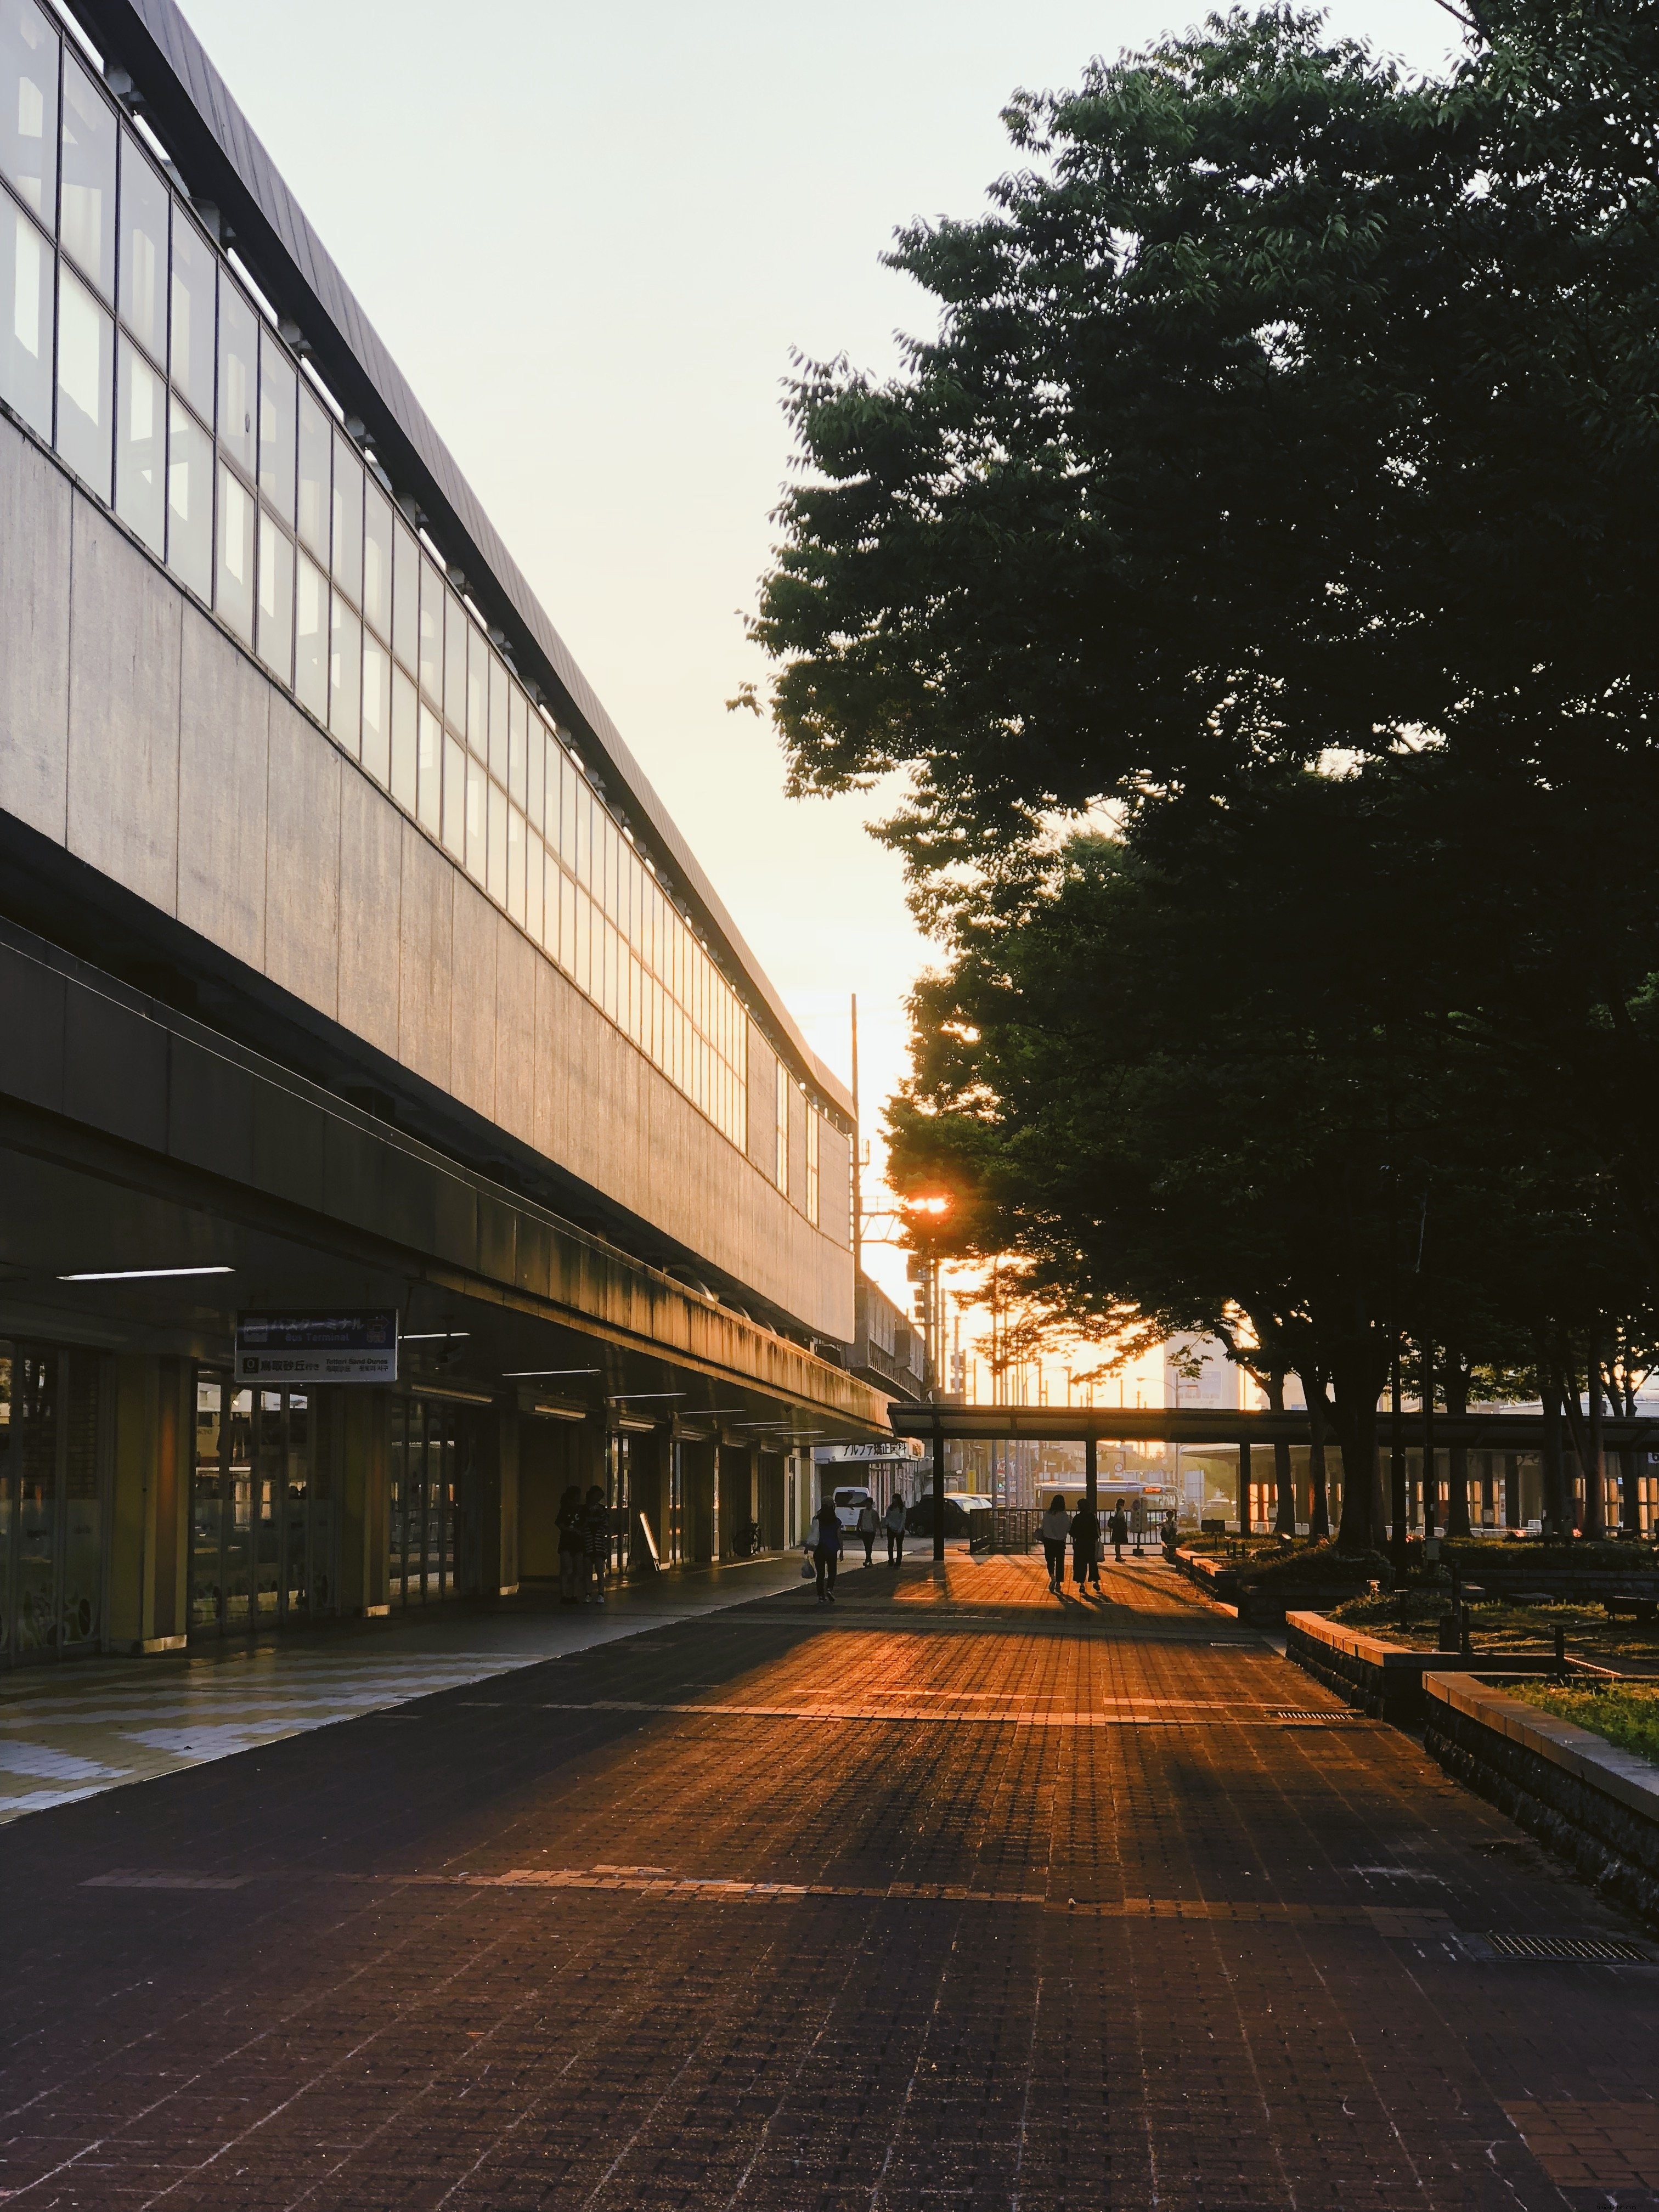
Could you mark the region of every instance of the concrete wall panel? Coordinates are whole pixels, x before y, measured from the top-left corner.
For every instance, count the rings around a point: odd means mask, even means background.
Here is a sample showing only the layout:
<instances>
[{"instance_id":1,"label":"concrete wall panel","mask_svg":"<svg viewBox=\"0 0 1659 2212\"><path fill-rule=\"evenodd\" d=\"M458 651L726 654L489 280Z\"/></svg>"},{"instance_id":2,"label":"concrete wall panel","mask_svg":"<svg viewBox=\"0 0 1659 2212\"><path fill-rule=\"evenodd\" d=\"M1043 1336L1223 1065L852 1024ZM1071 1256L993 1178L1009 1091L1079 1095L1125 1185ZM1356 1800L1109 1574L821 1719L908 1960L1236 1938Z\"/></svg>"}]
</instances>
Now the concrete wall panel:
<instances>
[{"instance_id":1,"label":"concrete wall panel","mask_svg":"<svg viewBox=\"0 0 1659 2212\"><path fill-rule=\"evenodd\" d=\"M178 919L258 972L265 966L268 731L273 694L268 683L207 617L186 603L184 610L180 667L179 812Z\"/></svg>"},{"instance_id":2,"label":"concrete wall panel","mask_svg":"<svg viewBox=\"0 0 1659 2212\"><path fill-rule=\"evenodd\" d=\"M67 835L71 507L74 495L64 477L48 459L9 424L0 424L0 807L61 845Z\"/></svg>"},{"instance_id":3,"label":"concrete wall panel","mask_svg":"<svg viewBox=\"0 0 1659 2212\"><path fill-rule=\"evenodd\" d=\"M469 878L456 876L453 896L451 1091L486 1119L494 1120L495 1080L497 911Z\"/></svg>"},{"instance_id":4,"label":"concrete wall panel","mask_svg":"<svg viewBox=\"0 0 1659 2212\"><path fill-rule=\"evenodd\" d=\"M84 496L75 499L70 591L70 646L67 844L77 856L166 914L176 912L180 659L183 602L181 595Z\"/></svg>"},{"instance_id":5,"label":"concrete wall panel","mask_svg":"<svg viewBox=\"0 0 1659 2212\"><path fill-rule=\"evenodd\" d=\"M536 969L544 963L534 946L503 917L498 917L496 1033L495 1118L498 1125L526 1144L534 1142L536 1125L535 1096L537 1006Z\"/></svg>"},{"instance_id":6,"label":"concrete wall panel","mask_svg":"<svg viewBox=\"0 0 1659 2212\"><path fill-rule=\"evenodd\" d=\"M271 691L267 807L270 825L266 873L266 972L271 981L332 1019L337 1014L341 788L344 766L337 750L275 690Z\"/></svg>"},{"instance_id":7,"label":"concrete wall panel","mask_svg":"<svg viewBox=\"0 0 1659 2212\"><path fill-rule=\"evenodd\" d=\"M339 1020L346 1027L395 1060L398 1047L398 977L401 917L402 834L398 815L368 779L348 769L343 771L340 854Z\"/></svg>"},{"instance_id":8,"label":"concrete wall panel","mask_svg":"<svg viewBox=\"0 0 1659 2212\"><path fill-rule=\"evenodd\" d=\"M444 1090L449 1088L451 1072L451 988L453 894L457 874L447 860L406 820L402 823L398 1046L398 1057L404 1066Z\"/></svg>"},{"instance_id":9,"label":"concrete wall panel","mask_svg":"<svg viewBox=\"0 0 1659 2212\"><path fill-rule=\"evenodd\" d=\"M751 1025L749 1042L748 1073L747 1150L750 1161L768 1180L775 1182L778 1056L763 1035Z\"/></svg>"}]
</instances>

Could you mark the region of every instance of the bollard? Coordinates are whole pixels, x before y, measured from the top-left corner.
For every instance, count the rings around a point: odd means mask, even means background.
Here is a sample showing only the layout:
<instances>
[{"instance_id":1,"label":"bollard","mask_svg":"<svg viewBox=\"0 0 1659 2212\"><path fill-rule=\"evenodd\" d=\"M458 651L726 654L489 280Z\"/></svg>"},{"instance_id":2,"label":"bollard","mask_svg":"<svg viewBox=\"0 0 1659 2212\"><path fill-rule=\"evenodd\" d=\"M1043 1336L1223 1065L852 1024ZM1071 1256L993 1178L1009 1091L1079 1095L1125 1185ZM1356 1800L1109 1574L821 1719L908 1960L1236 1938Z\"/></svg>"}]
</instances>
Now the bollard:
<instances>
[{"instance_id":1,"label":"bollard","mask_svg":"<svg viewBox=\"0 0 1659 2212\"><path fill-rule=\"evenodd\" d=\"M1556 1672L1559 1678L1565 1679L1565 1628L1564 1624L1556 1624L1554 1630L1554 1655Z\"/></svg>"}]
</instances>

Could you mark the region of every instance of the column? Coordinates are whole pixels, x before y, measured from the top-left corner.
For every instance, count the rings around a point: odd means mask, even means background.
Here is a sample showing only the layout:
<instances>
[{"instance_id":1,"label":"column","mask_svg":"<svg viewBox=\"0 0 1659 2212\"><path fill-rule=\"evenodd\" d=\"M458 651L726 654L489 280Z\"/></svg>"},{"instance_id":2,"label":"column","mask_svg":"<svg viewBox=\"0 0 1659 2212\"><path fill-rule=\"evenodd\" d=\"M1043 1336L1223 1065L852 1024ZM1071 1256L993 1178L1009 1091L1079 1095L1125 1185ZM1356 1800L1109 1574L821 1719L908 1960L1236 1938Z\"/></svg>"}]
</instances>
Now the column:
<instances>
[{"instance_id":1,"label":"column","mask_svg":"<svg viewBox=\"0 0 1659 2212\"><path fill-rule=\"evenodd\" d=\"M347 1616L377 1617L388 1613L388 1463L392 1394L381 1389L346 1387L318 1394L320 1423L326 1424L332 1449L340 1519L340 1611Z\"/></svg>"},{"instance_id":2,"label":"column","mask_svg":"<svg viewBox=\"0 0 1659 2212\"><path fill-rule=\"evenodd\" d=\"M519 1417L516 1401L510 1405L500 1405L478 1418L473 1441L480 1538L480 1593L487 1598L515 1595L519 1583Z\"/></svg>"},{"instance_id":3,"label":"column","mask_svg":"<svg viewBox=\"0 0 1659 2212\"><path fill-rule=\"evenodd\" d=\"M1251 1448L1247 1439L1238 1445L1239 1472L1238 1476L1238 1519L1240 1536L1249 1534L1250 1528Z\"/></svg>"},{"instance_id":4,"label":"column","mask_svg":"<svg viewBox=\"0 0 1659 2212\"><path fill-rule=\"evenodd\" d=\"M193 1363L173 1358L118 1354L109 1362L113 1404L113 1447L106 1560L108 1607L105 1641L109 1650L137 1655L185 1649L188 1636L190 1506L193 1461L195 1376Z\"/></svg>"}]
</instances>

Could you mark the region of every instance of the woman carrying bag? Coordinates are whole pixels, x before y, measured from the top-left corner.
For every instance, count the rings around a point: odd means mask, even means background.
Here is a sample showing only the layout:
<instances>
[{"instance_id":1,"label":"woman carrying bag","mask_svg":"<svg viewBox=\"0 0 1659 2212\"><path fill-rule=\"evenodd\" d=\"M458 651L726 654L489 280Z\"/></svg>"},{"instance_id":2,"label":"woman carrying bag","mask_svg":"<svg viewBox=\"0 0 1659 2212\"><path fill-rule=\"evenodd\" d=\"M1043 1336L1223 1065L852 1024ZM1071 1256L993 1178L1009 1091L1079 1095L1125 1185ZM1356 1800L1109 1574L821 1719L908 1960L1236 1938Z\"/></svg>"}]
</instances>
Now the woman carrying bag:
<instances>
[{"instance_id":1,"label":"woman carrying bag","mask_svg":"<svg viewBox=\"0 0 1659 2212\"><path fill-rule=\"evenodd\" d=\"M834 1605L834 1589L842 1540L842 1528L833 1501L823 1503L809 1528L808 1546L816 1580L817 1603Z\"/></svg>"},{"instance_id":2,"label":"woman carrying bag","mask_svg":"<svg viewBox=\"0 0 1659 2212\"><path fill-rule=\"evenodd\" d=\"M1048 1573L1048 1588L1056 1595L1062 1595L1066 1545L1072 1524L1063 1498L1056 1493L1041 1520L1040 1529Z\"/></svg>"}]
</instances>

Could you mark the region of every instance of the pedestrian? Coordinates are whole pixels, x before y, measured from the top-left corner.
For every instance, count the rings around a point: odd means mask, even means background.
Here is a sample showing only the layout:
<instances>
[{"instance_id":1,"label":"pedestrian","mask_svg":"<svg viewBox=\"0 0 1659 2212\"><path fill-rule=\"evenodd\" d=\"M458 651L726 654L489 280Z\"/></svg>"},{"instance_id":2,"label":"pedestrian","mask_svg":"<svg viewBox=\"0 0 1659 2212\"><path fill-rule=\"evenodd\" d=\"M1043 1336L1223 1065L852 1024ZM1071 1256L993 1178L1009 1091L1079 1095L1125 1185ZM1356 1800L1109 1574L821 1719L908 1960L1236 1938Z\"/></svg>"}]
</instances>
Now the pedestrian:
<instances>
[{"instance_id":1,"label":"pedestrian","mask_svg":"<svg viewBox=\"0 0 1659 2212\"><path fill-rule=\"evenodd\" d=\"M587 1489L583 1513L583 1525L586 1544L588 1588L585 1601L605 1604L605 1583L609 1562L610 1538L609 1516L604 1487L596 1484Z\"/></svg>"},{"instance_id":2,"label":"pedestrian","mask_svg":"<svg viewBox=\"0 0 1659 2212\"><path fill-rule=\"evenodd\" d=\"M1049 1589L1057 1595L1062 1595L1066 1543L1072 1523L1063 1497L1055 1494L1042 1517L1040 1526Z\"/></svg>"},{"instance_id":3,"label":"pedestrian","mask_svg":"<svg viewBox=\"0 0 1659 2212\"><path fill-rule=\"evenodd\" d=\"M835 1604L834 1591L842 1533L836 1510L832 1500L823 1501L809 1529L810 1546L815 1570L817 1598L818 1604Z\"/></svg>"},{"instance_id":4,"label":"pedestrian","mask_svg":"<svg viewBox=\"0 0 1659 2212\"><path fill-rule=\"evenodd\" d=\"M1116 1561L1121 1563L1123 1557L1123 1546L1129 1535L1128 1521L1123 1506L1121 1502L1115 1509L1110 1517L1109 1528Z\"/></svg>"},{"instance_id":5,"label":"pedestrian","mask_svg":"<svg viewBox=\"0 0 1659 2212\"><path fill-rule=\"evenodd\" d=\"M902 1495L896 1492L883 1518L887 1535L888 1563L896 1567L902 1563L904 1536L906 1532L907 1510Z\"/></svg>"},{"instance_id":6,"label":"pedestrian","mask_svg":"<svg viewBox=\"0 0 1659 2212\"><path fill-rule=\"evenodd\" d=\"M858 1511L856 1528L864 1547L866 1568L872 1565L873 1544L882 1524L872 1500L867 1496Z\"/></svg>"},{"instance_id":7,"label":"pedestrian","mask_svg":"<svg viewBox=\"0 0 1659 2212\"><path fill-rule=\"evenodd\" d=\"M1091 1578L1096 1588L1099 1587L1098 1560L1101 1546L1100 1523L1085 1495L1072 1521L1071 1528L1074 1580L1080 1591Z\"/></svg>"},{"instance_id":8,"label":"pedestrian","mask_svg":"<svg viewBox=\"0 0 1659 2212\"><path fill-rule=\"evenodd\" d=\"M578 1484L566 1486L556 1518L558 1540L561 1603L572 1604L579 1602L585 1575L586 1539L582 1492Z\"/></svg>"}]
</instances>

